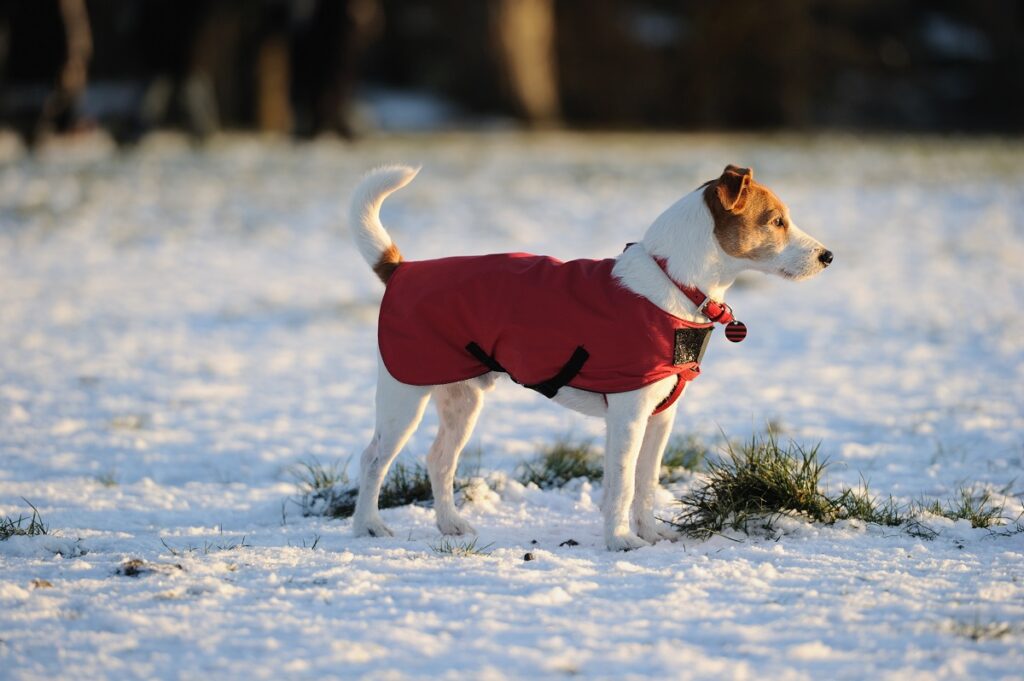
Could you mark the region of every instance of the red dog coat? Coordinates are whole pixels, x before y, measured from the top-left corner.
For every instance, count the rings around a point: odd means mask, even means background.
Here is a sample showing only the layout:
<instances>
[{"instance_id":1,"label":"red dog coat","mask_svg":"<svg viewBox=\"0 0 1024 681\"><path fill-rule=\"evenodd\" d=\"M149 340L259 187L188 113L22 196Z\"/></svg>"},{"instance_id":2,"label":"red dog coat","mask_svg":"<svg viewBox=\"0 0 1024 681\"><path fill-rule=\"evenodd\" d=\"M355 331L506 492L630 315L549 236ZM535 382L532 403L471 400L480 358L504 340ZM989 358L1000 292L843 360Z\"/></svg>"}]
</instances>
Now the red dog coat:
<instances>
[{"instance_id":1,"label":"red dog coat","mask_svg":"<svg viewBox=\"0 0 1024 681\"><path fill-rule=\"evenodd\" d=\"M517 382L551 397L564 385L604 394L631 391L674 375L679 377L675 389L654 413L664 410L678 398L686 382L696 378L712 324L698 324L675 317L621 286L611 273L615 260L575 260L564 262L548 257L516 253L402 262L389 279L380 309L378 337L381 356L390 374L403 383L415 385L446 384L476 377L491 371L505 371Z\"/></svg>"}]
</instances>

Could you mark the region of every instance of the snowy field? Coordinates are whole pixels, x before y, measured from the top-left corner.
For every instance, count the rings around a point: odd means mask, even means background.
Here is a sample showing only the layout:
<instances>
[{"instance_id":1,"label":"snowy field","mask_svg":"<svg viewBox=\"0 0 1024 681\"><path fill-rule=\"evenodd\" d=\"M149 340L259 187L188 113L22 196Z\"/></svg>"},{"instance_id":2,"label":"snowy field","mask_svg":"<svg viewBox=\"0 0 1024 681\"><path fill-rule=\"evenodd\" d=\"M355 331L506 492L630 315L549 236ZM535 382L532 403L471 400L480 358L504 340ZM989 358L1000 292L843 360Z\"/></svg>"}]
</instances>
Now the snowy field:
<instances>
[{"instance_id":1,"label":"snowy field","mask_svg":"<svg viewBox=\"0 0 1024 681\"><path fill-rule=\"evenodd\" d=\"M197 151L175 137L152 138L128 154L89 144L28 158L6 143L0 165L0 519L38 509L51 534L0 541L0 679L249 678L738 678L809 679L1021 678L1024 667L1024 534L1005 536L941 520L931 541L890 528L787 522L781 539L722 537L660 544L622 555L604 551L598 509L601 488L586 483L548 492L511 483L464 506L488 556L444 557L429 508L407 507L383 512L394 539L353 539L349 521L301 517L291 468L300 461L356 461L372 430L375 316L382 288L355 251L344 218L348 194L362 171L385 160L424 164L423 173L385 206L384 219L407 258L522 250L568 258L614 256L674 200L732 163L747 165L788 203L798 223L836 252L834 266L804 284L752 276L739 282L728 299L751 332L741 346L714 337L701 377L686 393L674 431L715 443L721 431L742 439L772 419L798 443L822 442L830 490L868 479L873 491L906 502L922 497L946 499L963 486L992 492L1011 522L1021 513L1024 473L1024 143L1003 140L515 135L405 137L297 146L228 138ZM600 444L601 423L558 409L532 393L504 383L492 394L466 456L493 483L560 437ZM411 463L425 456L437 422L431 410L402 457ZM145 560L151 572L122 575L131 559ZM664 494L661 513L671 516L673 496Z\"/></svg>"}]
</instances>

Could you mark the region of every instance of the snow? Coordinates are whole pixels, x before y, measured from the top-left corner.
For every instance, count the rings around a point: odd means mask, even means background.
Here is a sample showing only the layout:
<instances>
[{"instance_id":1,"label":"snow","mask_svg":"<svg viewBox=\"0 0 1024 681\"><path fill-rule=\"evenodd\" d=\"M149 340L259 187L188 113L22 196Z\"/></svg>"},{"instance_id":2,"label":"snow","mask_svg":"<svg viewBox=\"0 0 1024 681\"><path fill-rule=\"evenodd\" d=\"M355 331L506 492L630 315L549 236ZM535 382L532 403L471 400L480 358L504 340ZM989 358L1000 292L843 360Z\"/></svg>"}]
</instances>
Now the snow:
<instances>
[{"instance_id":1,"label":"snow","mask_svg":"<svg viewBox=\"0 0 1024 681\"><path fill-rule=\"evenodd\" d=\"M226 136L199 150L172 136L152 136L136 150L119 154L105 142L50 149L35 158L5 141L0 181L0 516L19 516L34 503L53 534L0 541L0 678L177 678L199 674L239 678L561 678L1018 678L1024 665L1024 534L999 534L935 518L933 541L850 521L825 528L787 519L777 539L731 535L610 554L601 545L598 486L580 482L552 492L521 486L506 475L542 445L566 436L600 443L601 423L564 411L513 385L503 384L490 397L466 456L484 475L464 507L486 556L442 556L430 509L407 507L383 512L395 539L354 539L348 522L303 517L288 499L297 493L289 468L301 460L342 461L362 450L372 430L375 312L382 289L357 254L343 221L348 193L364 170L386 160L424 164L421 176L384 206L384 220L407 257L526 250L564 258L610 256L635 239L664 207L732 162L748 165L788 202L798 223L836 252L833 268L803 284L750 275L728 298L751 332L742 345L713 341L701 378L687 392L675 430L715 441L719 428L739 439L771 420L800 443L822 442L830 490L869 479L872 490L902 500L952 496L961 485L991 490L1011 521L1019 515L1024 444L1023 193L1020 142L985 139L505 134L378 137L352 146L328 140L302 145ZM437 423L430 412L403 457L423 457ZM136 577L118 573L129 559L145 561ZM663 494L660 513L672 514L672 495Z\"/></svg>"}]
</instances>

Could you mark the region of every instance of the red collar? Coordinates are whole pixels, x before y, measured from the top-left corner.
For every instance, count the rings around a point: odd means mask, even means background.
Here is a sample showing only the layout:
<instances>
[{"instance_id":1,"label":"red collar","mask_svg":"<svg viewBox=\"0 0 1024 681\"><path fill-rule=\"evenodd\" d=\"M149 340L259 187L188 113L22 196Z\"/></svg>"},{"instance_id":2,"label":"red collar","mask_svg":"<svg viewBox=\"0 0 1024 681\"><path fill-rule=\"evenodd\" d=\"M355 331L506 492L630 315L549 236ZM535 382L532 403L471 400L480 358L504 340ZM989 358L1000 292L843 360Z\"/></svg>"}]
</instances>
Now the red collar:
<instances>
[{"instance_id":1,"label":"red collar","mask_svg":"<svg viewBox=\"0 0 1024 681\"><path fill-rule=\"evenodd\" d=\"M706 316L710 321L725 325L735 320L731 307L726 303L713 300L697 287L683 285L674 280L668 272L666 261L660 258L653 258L672 283L696 306L698 314Z\"/></svg>"},{"instance_id":2,"label":"red collar","mask_svg":"<svg viewBox=\"0 0 1024 681\"><path fill-rule=\"evenodd\" d=\"M735 319L731 307L725 303L713 300L697 287L680 284L669 273L667 269L667 259L651 256L652 260L658 265L673 284L696 306L698 314L705 316L712 322L724 325L728 325L726 331L727 338L734 342L741 342L746 334L746 328L744 324ZM626 245L627 249L635 243L631 243Z\"/></svg>"}]
</instances>

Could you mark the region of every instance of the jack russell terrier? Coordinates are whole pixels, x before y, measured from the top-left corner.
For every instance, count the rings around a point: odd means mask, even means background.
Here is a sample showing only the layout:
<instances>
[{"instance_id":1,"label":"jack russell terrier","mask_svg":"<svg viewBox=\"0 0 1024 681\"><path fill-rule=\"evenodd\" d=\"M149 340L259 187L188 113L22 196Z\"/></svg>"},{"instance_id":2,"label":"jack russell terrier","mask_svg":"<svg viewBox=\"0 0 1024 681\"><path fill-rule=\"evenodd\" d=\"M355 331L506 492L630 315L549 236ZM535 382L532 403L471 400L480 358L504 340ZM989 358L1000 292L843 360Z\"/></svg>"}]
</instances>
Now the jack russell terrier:
<instances>
[{"instance_id":1,"label":"jack russell terrier","mask_svg":"<svg viewBox=\"0 0 1024 681\"><path fill-rule=\"evenodd\" d=\"M378 218L383 199L413 180L419 169L393 165L373 171L356 188L351 207L351 223L359 251L386 286L379 317L376 427L372 440L361 456L359 490L352 526L357 536L391 536L378 511L378 496L389 467L418 424L432 395L441 425L426 460L434 498L437 526L446 536L475 533L455 508L453 486L458 458L473 429L487 392L501 373L571 409L606 420L602 513L606 545L612 550L631 550L677 535L669 526L659 526L653 512L662 456L671 430L679 396L696 375L714 323L724 324L727 339L740 342L747 331L721 300L740 272L752 269L800 281L816 274L832 263L833 254L792 222L786 205L753 177L752 170L729 165L720 176L680 199L653 223L639 243L631 244L615 259L563 261L521 253L405 261Z\"/></svg>"}]
</instances>

